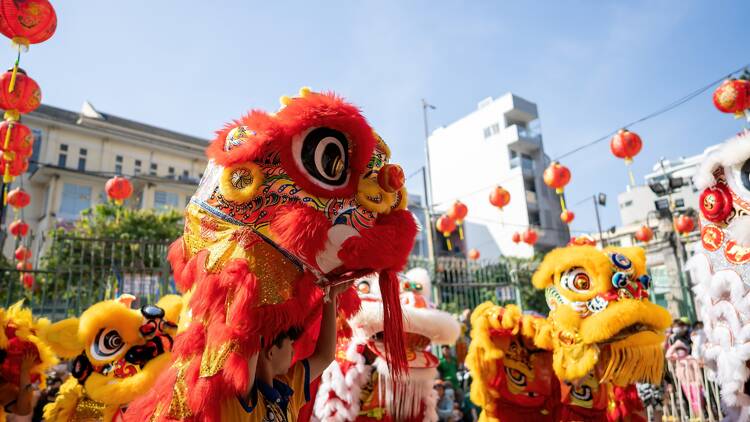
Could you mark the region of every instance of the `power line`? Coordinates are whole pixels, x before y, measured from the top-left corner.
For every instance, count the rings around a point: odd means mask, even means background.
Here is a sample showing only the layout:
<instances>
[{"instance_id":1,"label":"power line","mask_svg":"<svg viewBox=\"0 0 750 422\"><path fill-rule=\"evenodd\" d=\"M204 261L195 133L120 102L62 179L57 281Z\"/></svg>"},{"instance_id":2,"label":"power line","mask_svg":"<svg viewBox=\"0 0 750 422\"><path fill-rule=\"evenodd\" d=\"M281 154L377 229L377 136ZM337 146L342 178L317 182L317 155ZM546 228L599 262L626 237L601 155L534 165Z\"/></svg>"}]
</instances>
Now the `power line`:
<instances>
[{"instance_id":1,"label":"power line","mask_svg":"<svg viewBox=\"0 0 750 422\"><path fill-rule=\"evenodd\" d=\"M620 128L627 128L666 113L686 103L722 81L750 67L750 62L740 68L729 73L729 74L711 82L659 109L645 116L623 125ZM621 129L617 129L607 134L592 141L575 148L556 157L553 161L558 161L562 159L610 138Z\"/></svg>"}]
</instances>

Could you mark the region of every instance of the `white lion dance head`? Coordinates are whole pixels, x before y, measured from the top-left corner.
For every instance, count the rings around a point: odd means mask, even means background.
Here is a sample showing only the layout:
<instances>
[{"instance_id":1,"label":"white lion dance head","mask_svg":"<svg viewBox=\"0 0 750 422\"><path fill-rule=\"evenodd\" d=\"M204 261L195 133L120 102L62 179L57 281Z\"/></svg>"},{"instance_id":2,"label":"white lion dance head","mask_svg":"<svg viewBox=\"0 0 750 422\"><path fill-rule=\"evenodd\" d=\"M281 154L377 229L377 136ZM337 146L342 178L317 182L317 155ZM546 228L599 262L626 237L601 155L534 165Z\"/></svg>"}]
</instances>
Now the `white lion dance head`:
<instances>
[{"instance_id":1,"label":"white lion dance head","mask_svg":"<svg viewBox=\"0 0 750 422\"><path fill-rule=\"evenodd\" d=\"M359 279L357 286L362 303L362 309L346 322L351 329L351 337L339 341L336 360L324 371L315 403L315 420L341 422L359 420L379 420L385 418L396 421L437 421L436 406L436 395L432 385L437 373L438 358L430 351L430 344L454 344L460 333L460 325L452 315L434 308L429 300L430 280L426 270L416 269L401 277L401 299L403 314L404 334L409 370L408 374L397 380L392 379L385 358L385 349L382 341L383 329L383 305L375 279Z\"/></svg>"},{"instance_id":2,"label":"white lion dance head","mask_svg":"<svg viewBox=\"0 0 750 422\"><path fill-rule=\"evenodd\" d=\"M707 157L695 178L696 186L703 190L699 203L701 211L701 239L703 251L689 260L688 267L692 273L696 301L704 324L707 340L704 350L706 360L715 372L716 380L721 388L722 399L727 406L742 408L743 419L750 416L750 370L747 365L750 359L750 135L744 134L731 139Z\"/></svg>"}]
</instances>

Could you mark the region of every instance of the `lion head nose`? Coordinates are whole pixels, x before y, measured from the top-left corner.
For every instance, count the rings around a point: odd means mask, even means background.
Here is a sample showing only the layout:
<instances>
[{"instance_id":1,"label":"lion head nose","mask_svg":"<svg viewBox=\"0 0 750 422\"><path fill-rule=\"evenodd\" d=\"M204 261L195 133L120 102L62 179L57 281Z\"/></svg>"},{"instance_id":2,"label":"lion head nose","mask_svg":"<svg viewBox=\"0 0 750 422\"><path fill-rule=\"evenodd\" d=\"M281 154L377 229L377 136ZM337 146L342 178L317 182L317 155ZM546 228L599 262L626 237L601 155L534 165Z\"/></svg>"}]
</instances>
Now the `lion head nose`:
<instances>
[{"instance_id":1,"label":"lion head nose","mask_svg":"<svg viewBox=\"0 0 750 422\"><path fill-rule=\"evenodd\" d=\"M397 192L399 190L404 186L405 178L403 170L399 165L393 164L387 164L381 168L378 174L378 185L385 191L391 193Z\"/></svg>"}]
</instances>

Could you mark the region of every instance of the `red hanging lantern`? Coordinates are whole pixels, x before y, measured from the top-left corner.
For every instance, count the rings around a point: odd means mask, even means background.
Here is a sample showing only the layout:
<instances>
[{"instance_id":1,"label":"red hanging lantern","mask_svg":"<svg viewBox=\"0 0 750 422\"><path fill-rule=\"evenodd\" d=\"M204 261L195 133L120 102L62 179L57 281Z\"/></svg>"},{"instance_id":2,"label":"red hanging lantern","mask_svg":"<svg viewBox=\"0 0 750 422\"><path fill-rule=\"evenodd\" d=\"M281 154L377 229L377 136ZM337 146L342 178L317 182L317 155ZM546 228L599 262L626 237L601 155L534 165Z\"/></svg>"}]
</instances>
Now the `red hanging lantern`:
<instances>
[{"instance_id":1,"label":"red hanging lantern","mask_svg":"<svg viewBox=\"0 0 750 422\"><path fill-rule=\"evenodd\" d=\"M441 215L438 219L436 223L436 227L443 235L446 239L447 245L449 250L452 250L452 245L450 239L451 233L456 230L456 225L455 221L446 215Z\"/></svg>"},{"instance_id":2,"label":"red hanging lantern","mask_svg":"<svg viewBox=\"0 0 750 422\"><path fill-rule=\"evenodd\" d=\"M0 108L5 110L5 119L9 120L16 121L20 118L20 114L28 113L38 108L41 103L41 91L38 84L31 78L27 76L25 71L18 69L18 73L12 81L14 76L12 70L7 71L0 76ZM9 89L13 86L12 91Z\"/></svg>"},{"instance_id":3,"label":"red hanging lantern","mask_svg":"<svg viewBox=\"0 0 750 422\"><path fill-rule=\"evenodd\" d=\"M33 136L31 130L26 126L20 123L11 121L3 121L0 125L0 140L2 140L2 148L3 152L13 152L18 157L27 157L31 155L33 146Z\"/></svg>"},{"instance_id":4,"label":"red hanging lantern","mask_svg":"<svg viewBox=\"0 0 750 422\"><path fill-rule=\"evenodd\" d=\"M455 221L458 227L460 239L463 239L463 232L462 228L463 222L468 213L468 207L457 199L448 211L448 216Z\"/></svg>"},{"instance_id":5,"label":"red hanging lantern","mask_svg":"<svg viewBox=\"0 0 750 422\"><path fill-rule=\"evenodd\" d=\"M732 194L729 188L726 184L718 184L704 190L699 199L699 206L704 217L708 220L715 223L723 223L729 216L733 209L733 203Z\"/></svg>"},{"instance_id":6,"label":"red hanging lantern","mask_svg":"<svg viewBox=\"0 0 750 422\"><path fill-rule=\"evenodd\" d=\"M107 181L105 185L105 189L107 196L118 204L120 204L132 195L133 189L131 182L126 178L119 176L115 176Z\"/></svg>"},{"instance_id":7,"label":"red hanging lantern","mask_svg":"<svg viewBox=\"0 0 750 422\"><path fill-rule=\"evenodd\" d=\"M21 247L17 248L14 255L15 255L16 260L21 261L26 261L32 258L32 253L29 249L24 246L19 246Z\"/></svg>"},{"instance_id":8,"label":"red hanging lantern","mask_svg":"<svg viewBox=\"0 0 750 422\"><path fill-rule=\"evenodd\" d=\"M568 168L558 162L552 162L543 173L543 179L545 184L551 188L555 189L558 194L562 194L564 187L571 181L571 174Z\"/></svg>"},{"instance_id":9,"label":"red hanging lantern","mask_svg":"<svg viewBox=\"0 0 750 422\"><path fill-rule=\"evenodd\" d=\"M512 236L512 239L513 243L517 244L521 242L521 234L518 232L514 232Z\"/></svg>"},{"instance_id":10,"label":"red hanging lantern","mask_svg":"<svg viewBox=\"0 0 750 422\"><path fill-rule=\"evenodd\" d=\"M392 193L396 192L404 186L405 182L405 176L403 170L399 165L393 164L387 164L380 169L377 177L379 186L387 192Z\"/></svg>"},{"instance_id":11,"label":"red hanging lantern","mask_svg":"<svg viewBox=\"0 0 750 422\"><path fill-rule=\"evenodd\" d=\"M24 157L16 157L15 159L7 160L4 156L0 156L0 172L3 176L3 179L6 184L11 183L13 178L20 176L28 170L29 163L28 158Z\"/></svg>"},{"instance_id":12,"label":"red hanging lantern","mask_svg":"<svg viewBox=\"0 0 750 422\"><path fill-rule=\"evenodd\" d=\"M529 228L523 233L522 238L524 242L528 244L533 246L537 241L538 239L538 235L535 229Z\"/></svg>"},{"instance_id":13,"label":"red hanging lantern","mask_svg":"<svg viewBox=\"0 0 750 422\"><path fill-rule=\"evenodd\" d=\"M30 290L34 288L35 286L35 278L33 274L29 273L23 273L21 276L21 281L23 285L25 288Z\"/></svg>"},{"instance_id":14,"label":"red hanging lantern","mask_svg":"<svg viewBox=\"0 0 750 422\"><path fill-rule=\"evenodd\" d=\"M574 219L575 218L575 214L571 211L570 210L566 210L561 213L560 217L563 222L567 224L571 223Z\"/></svg>"},{"instance_id":15,"label":"red hanging lantern","mask_svg":"<svg viewBox=\"0 0 750 422\"><path fill-rule=\"evenodd\" d=\"M479 259L480 258L480 254L479 250L475 249L471 249L468 253L468 258L471 260L475 261Z\"/></svg>"},{"instance_id":16,"label":"red hanging lantern","mask_svg":"<svg viewBox=\"0 0 750 422\"><path fill-rule=\"evenodd\" d=\"M686 215L679 215L675 220L674 225L675 223L675 228L678 233L682 235L686 235L693 231L695 227L695 223L694 223L693 219Z\"/></svg>"},{"instance_id":17,"label":"red hanging lantern","mask_svg":"<svg viewBox=\"0 0 750 422\"><path fill-rule=\"evenodd\" d=\"M726 113L742 114L744 110L750 107L750 81L738 79L728 79L723 82L715 91L713 95L713 100L714 104L719 111Z\"/></svg>"},{"instance_id":18,"label":"red hanging lantern","mask_svg":"<svg viewBox=\"0 0 750 422\"><path fill-rule=\"evenodd\" d=\"M501 210L509 204L511 197L509 192L505 189L500 186L496 186L490 193L489 200L490 203Z\"/></svg>"},{"instance_id":19,"label":"red hanging lantern","mask_svg":"<svg viewBox=\"0 0 750 422\"><path fill-rule=\"evenodd\" d=\"M14 208L18 209L23 208L29 205L30 201L30 196L23 190L19 188L15 188L8 193L7 198L7 203Z\"/></svg>"},{"instance_id":20,"label":"red hanging lantern","mask_svg":"<svg viewBox=\"0 0 750 422\"><path fill-rule=\"evenodd\" d=\"M635 180L630 166L634 157L642 150L642 141L639 135L626 129L621 129L618 133L613 136L610 142L610 148L612 153L618 158L624 159L625 162L628 166L628 170L631 186L635 186Z\"/></svg>"},{"instance_id":21,"label":"red hanging lantern","mask_svg":"<svg viewBox=\"0 0 750 422\"><path fill-rule=\"evenodd\" d=\"M645 243L647 243L653 239L654 235L653 230L649 227L644 225L637 230L635 234L635 238L639 241Z\"/></svg>"},{"instance_id":22,"label":"red hanging lantern","mask_svg":"<svg viewBox=\"0 0 750 422\"><path fill-rule=\"evenodd\" d=\"M16 44L27 47L31 44L36 44L47 40L53 35L56 29L57 21L56 12L48 0L16 0L12 1L0 1L0 33L11 39Z\"/></svg>"},{"instance_id":23,"label":"red hanging lantern","mask_svg":"<svg viewBox=\"0 0 750 422\"><path fill-rule=\"evenodd\" d=\"M27 223L22 220L14 220L9 226L9 230L11 234L15 237L23 237L28 234L29 226Z\"/></svg>"}]
</instances>

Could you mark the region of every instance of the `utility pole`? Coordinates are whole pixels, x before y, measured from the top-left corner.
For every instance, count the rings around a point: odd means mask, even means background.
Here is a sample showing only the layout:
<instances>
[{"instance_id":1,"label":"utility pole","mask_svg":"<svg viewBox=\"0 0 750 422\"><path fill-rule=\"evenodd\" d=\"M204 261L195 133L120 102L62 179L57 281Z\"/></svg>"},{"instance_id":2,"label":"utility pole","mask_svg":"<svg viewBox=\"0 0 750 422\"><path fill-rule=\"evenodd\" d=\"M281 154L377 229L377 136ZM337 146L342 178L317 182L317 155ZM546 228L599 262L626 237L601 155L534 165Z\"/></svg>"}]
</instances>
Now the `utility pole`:
<instances>
[{"instance_id":1,"label":"utility pole","mask_svg":"<svg viewBox=\"0 0 750 422\"><path fill-rule=\"evenodd\" d=\"M594 203L596 219L597 220L597 224L600 237L600 241L603 248L607 246L603 234L601 226L600 217L598 209L598 200L597 195L592 195L592 199Z\"/></svg>"},{"instance_id":2,"label":"utility pole","mask_svg":"<svg viewBox=\"0 0 750 422\"><path fill-rule=\"evenodd\" d=\"M432 205L431 172L429 146L429 130L427 114L427 109L435 109L436 107L427 103L425 99L422 99L422 105L424 128L425 155L426 163L422 168L426 209L427 237L429 252L429 257L433 266L433 274L436 275L437 266L432 215L433 210Z\"/></svg>"}]
</instances>

